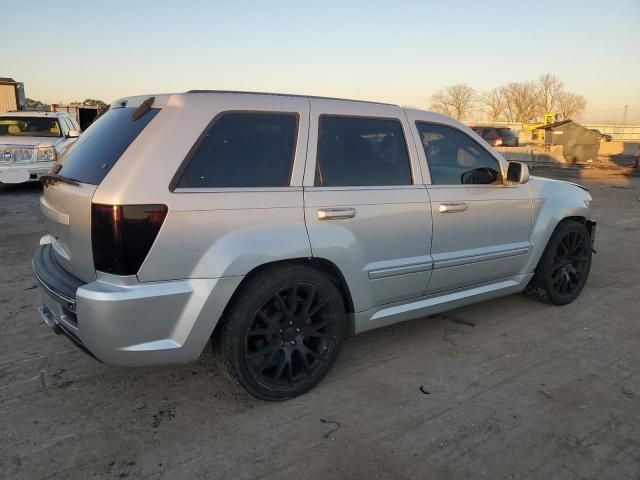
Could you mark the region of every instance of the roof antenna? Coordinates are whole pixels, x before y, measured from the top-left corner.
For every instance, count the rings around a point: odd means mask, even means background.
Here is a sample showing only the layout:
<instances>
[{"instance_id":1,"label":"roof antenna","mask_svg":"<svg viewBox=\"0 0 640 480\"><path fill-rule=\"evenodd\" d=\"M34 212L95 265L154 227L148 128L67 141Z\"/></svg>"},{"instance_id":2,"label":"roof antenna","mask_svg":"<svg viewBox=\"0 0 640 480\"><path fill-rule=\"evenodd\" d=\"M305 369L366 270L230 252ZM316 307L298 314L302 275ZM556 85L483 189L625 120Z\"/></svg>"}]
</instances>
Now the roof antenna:
<instances>
[{"instance_id":1,"label":"roof antenna","mask_svg":"<svg viewBox=\"0 0 640 480\"><path fill-rule=\"evenodd\" d=\"M150 110L152 105L153 105L155 98L156 97L150 97L144 101L134 112L131 117L131 120L135 122L137 120Z\"/></svg>"}]
</instances>

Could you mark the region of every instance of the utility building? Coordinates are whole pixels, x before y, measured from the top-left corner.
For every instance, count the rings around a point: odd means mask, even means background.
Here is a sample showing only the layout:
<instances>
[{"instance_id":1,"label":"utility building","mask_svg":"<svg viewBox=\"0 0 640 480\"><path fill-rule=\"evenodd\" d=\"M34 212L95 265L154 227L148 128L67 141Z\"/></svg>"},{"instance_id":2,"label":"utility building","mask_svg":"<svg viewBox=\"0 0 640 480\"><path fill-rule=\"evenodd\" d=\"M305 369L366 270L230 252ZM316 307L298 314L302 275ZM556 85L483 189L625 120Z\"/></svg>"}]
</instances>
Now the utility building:
<instances>
[{"instance_id":1,"label":"utility building","mask_svg":"<svg viewBox=\"0 0 640 480\"><path fill-rule=\"evenodd\" d=\"M23 83L17 82L11 78L0 77L0 113L8 111L23 110L25 107L25 96Z\"/></svg>"},{"instance_id":2,"label":"utility building","mask_svg":"<svg viewBox=\"0 0 640 480\"><path fill-rule=\"evenodd\" d=\"M536 129L540 132L545 145L563 145L563 156L572 162L585 162L596 161L602 135L572 120L565 120L541 126Z\"/></svg>"}]
</instances>

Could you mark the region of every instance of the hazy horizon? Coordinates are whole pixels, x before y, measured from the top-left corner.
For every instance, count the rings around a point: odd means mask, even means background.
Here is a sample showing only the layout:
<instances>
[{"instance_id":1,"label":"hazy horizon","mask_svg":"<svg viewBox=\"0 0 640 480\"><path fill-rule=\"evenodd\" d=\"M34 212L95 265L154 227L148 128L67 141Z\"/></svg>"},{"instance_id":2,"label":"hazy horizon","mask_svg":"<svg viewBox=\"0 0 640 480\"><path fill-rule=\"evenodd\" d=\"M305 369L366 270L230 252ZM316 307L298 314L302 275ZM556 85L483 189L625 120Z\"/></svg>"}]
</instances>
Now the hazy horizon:
<instances>
[{"instance_id":1,"label":"hazy horizon","mask_svg":"<svg viewBox=\"0 0 640 480\"><path fill-rule=\"evenodd\" d=\"M586 1L486 4L466 2L448 4L412 1L392 4L385 2L325 2L321 5L287 2L251 4L242 2L185 2L176 8L174 3L117 1L90 5L74 0L59 4L24 0L20 3L6 3L3 9L5 39L15 39L0 52L0 75L24 82L27 97L48 103L69 102L94 97L108 102L128 95L207 89L265 91L376 100L428 109L430 95L450 84L467 83L479 93L513 81L534 80L543 73L553 73L563 80L566 90L583 95L588 101L583 121L622 121L624 106L628 105L628 122L640 122L640 1L626 0L604 5L600 2Z\"/></svg>"}]
</instances>

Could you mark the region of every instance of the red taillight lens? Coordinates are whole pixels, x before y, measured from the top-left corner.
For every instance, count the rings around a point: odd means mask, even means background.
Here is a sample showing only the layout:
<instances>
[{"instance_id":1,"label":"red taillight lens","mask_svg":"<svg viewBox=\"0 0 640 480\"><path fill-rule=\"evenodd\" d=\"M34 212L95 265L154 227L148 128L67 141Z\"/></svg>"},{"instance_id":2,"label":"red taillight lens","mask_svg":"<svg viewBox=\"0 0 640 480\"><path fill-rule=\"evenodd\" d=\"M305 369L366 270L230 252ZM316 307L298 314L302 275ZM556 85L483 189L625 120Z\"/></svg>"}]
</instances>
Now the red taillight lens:
<instances>
[{"instance_id":1,"label":"red taillight lens","mask_svg":"<svg viewBox=\"0 0 640 480\"><path fill-rule=\"evenodd\" d=\"M167 213L167 205L114 205L92 204L91 226L93 259L96 270L119 275L132 275L136 274L147 255L163 223Z\"/></svg>"}]
</instances>

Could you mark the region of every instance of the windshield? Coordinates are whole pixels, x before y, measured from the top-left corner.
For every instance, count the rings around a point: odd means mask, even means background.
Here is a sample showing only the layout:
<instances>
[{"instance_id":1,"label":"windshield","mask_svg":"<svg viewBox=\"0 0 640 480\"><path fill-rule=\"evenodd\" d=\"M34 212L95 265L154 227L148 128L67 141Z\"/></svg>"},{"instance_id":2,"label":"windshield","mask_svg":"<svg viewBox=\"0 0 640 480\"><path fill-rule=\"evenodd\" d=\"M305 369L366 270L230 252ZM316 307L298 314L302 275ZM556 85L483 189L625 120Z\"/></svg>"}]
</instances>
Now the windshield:
<instances>
[{"instance_id":1,"label":"windshield","mask_svg":"<svg viewBox=\"0 0 640 480\"><path fill-rule=\"evenodd\" d=\"M0 136L27 137L61 137L61 130L57 119L53 118L39 117L0 117Z\"/></svg>"}]
</instances>

